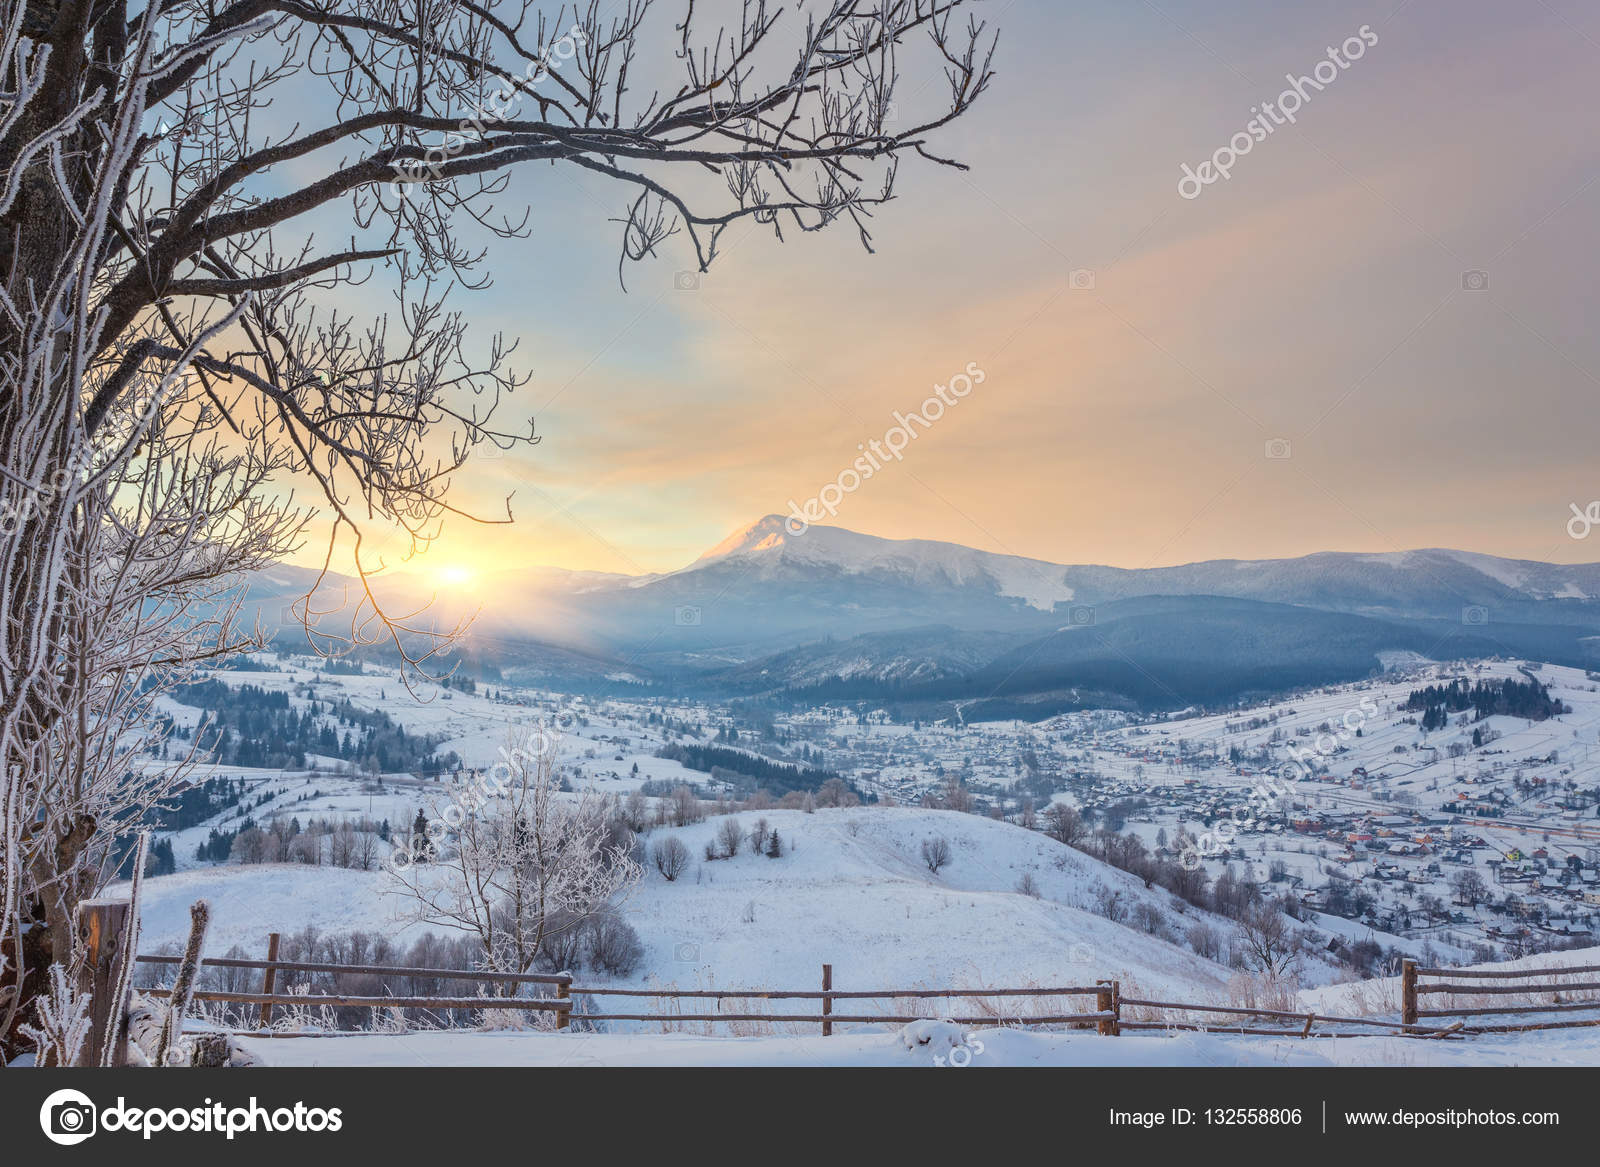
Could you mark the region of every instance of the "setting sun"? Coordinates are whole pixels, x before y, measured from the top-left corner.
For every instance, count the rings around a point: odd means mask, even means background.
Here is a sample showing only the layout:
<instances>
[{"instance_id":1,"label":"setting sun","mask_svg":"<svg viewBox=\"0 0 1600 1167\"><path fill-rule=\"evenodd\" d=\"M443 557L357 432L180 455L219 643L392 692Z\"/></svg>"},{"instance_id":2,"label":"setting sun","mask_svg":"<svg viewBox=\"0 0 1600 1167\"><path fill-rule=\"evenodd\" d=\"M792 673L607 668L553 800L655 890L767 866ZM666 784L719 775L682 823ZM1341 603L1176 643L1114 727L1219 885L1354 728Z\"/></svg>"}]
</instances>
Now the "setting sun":
<instances>
[{"instance_id":1,"label":"setting sun","mask_svg":"<svg viewBox=\"0 0 1600 1167\"><path fill-rule=\"evenodd\" d=\"M475 573L472 569L459 565L451 565L437 569L436 578L440 584L455 586L469 585L475 577Z\"/></svg>"}]
</instances>

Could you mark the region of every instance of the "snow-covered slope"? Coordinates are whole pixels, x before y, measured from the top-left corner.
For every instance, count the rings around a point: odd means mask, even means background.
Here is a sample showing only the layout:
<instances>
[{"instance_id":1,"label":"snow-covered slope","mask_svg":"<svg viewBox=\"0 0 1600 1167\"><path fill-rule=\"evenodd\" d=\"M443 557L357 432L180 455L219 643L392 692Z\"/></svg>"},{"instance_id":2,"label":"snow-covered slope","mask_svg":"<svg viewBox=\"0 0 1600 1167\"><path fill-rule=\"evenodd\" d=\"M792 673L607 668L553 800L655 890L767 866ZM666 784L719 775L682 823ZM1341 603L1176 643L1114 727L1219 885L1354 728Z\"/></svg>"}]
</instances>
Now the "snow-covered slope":
<instances>
[{"instance_id":1,"label":"snow-covered slope","mask_svg":"<svg viewBox=\"0 0 1600 1167\"><path fill-rule=\"evenodd\" d=\"M1120 979L1126 991L1181 991L1187 999L1212 999L1225 991L1230 971L1131 924L1136 916L1177 939L1201 914L1142 882L1032 831L974 816L920 809L864 807L799 811L745 812L735 816L746 833L762 817L782 838L786 854L775 859L745 851L730 860L704 861L699 857L724 820L718 816L681 829L658 828L650 842L675 833L689 848L695 863L676 882L668 882L652 867L623 908L640 935L646 953L635 982L684 988L813 988L823 963L831 963L837 989L1083 985L1105 978ZM404 939L423 930L407 923L407 907L387 873L285 865L223 865L151 879L145 884L144 949L179 943L188 930L187 905L205 896L215 907L208 947L215 955L236 943L257 952L268 932L364 930ZM936 835L949 840L953 859L935 875L920 859L921 840ZM1041 893L1035 898L1015 890L1027 872ZM1101 915L1113 896L1123 925Z\"/></svg>"},{"instance_id":2,"label":"snow-covered slope","mask_svg":"<svg viewBox=\"0 0 1600 1167\"><path fill-rule=\"evenodd\" d=\"M791 850L779 860L744 853L730 860L704 862L672 884L653 874L630 900L626 914L645 940L654 979L688 987L812 987L823 963L832 963L837 988L1084 985L1106 977L1164 990L1179 988L1208 995L1226 987L1229 971L1184 949L1096 913L1109 894L1129 916L1144 904L1183 930L1171 897L1083 854L1016 826L953 812L903 808L850 808L800 812L746 812L735 816L746 830L765 817ZM954 858L934 876L919 857L923 838L947 838ZM679 832L693 855L699 857L723 820L717 817ZM1037 899L1015 891L1024 873L1031 873L1041 894Z\"/></svg>"}]
</instances>

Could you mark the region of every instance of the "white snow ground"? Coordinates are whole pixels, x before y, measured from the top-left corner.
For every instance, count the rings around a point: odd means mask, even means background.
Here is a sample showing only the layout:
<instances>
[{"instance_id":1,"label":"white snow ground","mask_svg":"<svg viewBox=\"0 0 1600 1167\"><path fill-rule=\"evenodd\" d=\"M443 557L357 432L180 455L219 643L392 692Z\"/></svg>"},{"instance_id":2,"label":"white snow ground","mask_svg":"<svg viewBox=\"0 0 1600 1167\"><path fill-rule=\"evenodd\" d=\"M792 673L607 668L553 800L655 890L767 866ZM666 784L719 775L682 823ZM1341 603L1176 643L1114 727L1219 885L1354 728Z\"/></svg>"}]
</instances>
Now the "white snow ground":
<instances>
[{"instance_id":1,"label":"white snow ground","mask_svg":"<svg viewBox=\"0 0 1600 1167\"><path fill-rule=\"evenodd\" d=\"M392 1036L244 1039L244 1043L265 1065L395 1067L461 1066L513 1067L710 1066L939 1067L936 1057L945 1057L945 1068L1104 1066L1544 1066L1593 1066L1600 1057L1600 1036L1593 1030L1530 1036L1483 1038L1452 1042L1380 1037L1295 1040L1186 1032L1108 1037L998 1029L965 1030L943 1024L928 1045L907 1044L899 1031L837 1033L833 1036L718 1038L678 1034L643 1035L441 1032ZM967 1056L953 1053L964 1040Z\"/></svg>"}]
</instances>

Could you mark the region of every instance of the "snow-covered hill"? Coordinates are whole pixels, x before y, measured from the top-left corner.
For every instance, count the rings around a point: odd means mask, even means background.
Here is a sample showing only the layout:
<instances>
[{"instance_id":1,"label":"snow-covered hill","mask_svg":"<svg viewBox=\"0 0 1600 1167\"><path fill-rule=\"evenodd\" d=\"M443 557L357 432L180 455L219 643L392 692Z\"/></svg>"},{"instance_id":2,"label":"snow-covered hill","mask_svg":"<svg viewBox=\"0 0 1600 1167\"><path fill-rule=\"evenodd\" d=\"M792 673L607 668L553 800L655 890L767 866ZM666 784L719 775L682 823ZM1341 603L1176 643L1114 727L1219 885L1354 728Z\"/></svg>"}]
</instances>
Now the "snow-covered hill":
<instances>
[{"instance_id":1,"label":"snow-covered hill","mask_svg":"<svg viewBox=\"0 0 1600 1167\"><path fill-rule=\"evenodd\" d=\"M651 869L622 909L644 943L645 957L631 981L684 988L813 988L823 963L831 963L839 989L1078 985L1114 977L1132 991L1182 992L1187 999L1210 1000L1224 995L1231 973L1181 946L1183 931L1197 919L1227 925L1079 852L1013 825L948 811L865 807L796 811L744 812L735 816L746 831L761 817L780 834L786 854L775 859L745 851L730 860L704 861L698 857L724 820L719 816L680 829L657 828L650 841L675 833L697 859L675 883ZM202 896L214 903L209 949L216 954L236 944L257 952L270 932L363 930L405 940L426 928L407 923L409 906L388 873L280 864L244 866L229 863L151 879L145 884L144 948L180 943L188 928L188 905ZM934 875L919 857L922 839L937 835L949 840L953 859ZM1016 890L1025 873L1037 884L1038 898ZM1104 915L1111 902L1125 924Z\"/></svg>"}]
</instances>

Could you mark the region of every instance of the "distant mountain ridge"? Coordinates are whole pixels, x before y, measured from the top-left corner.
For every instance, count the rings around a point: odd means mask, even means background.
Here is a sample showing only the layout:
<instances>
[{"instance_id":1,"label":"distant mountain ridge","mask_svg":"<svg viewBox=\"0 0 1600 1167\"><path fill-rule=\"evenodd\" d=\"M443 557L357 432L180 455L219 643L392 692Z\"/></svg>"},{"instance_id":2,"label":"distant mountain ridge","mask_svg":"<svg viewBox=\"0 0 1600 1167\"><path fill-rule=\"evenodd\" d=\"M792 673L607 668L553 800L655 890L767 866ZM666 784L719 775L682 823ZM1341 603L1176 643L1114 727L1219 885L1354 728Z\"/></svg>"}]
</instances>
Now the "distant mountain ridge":
<instances>
[{"instance_id":1,"label":"distant mountain ridge","mask_svg":"<svg viewBox=\"0 0 1600 1167\"><path fill-rule=\"evenodd\" d=\"M432 602L441 624L479 607L473 654L545 683L580 675L587 682L691 684L735 691L961 691L993 681L1000 691L1087 688L1142 704L1359 675L1388 655L1527 655L1574 665L1600 662L1600 564L1558 565L1439 548L1390 553L1326 552L1282 560L1221 560L1146 569L1061 564L930 540L891 540L825 525L794 531L783 516L769 515L735 533L678 571L632 576L545 568L495 573L480 580L474 596L435 595L416 577L397 576L388 586L400 603ZM269 624L315 573L286 567L261 574L253 591ZM1184 678L1177 686L1160 681L1157 664ZM1002 658L1010 651L1032 663L1007 670ZM1075 641L1061 639L1062 630L1096 629ZM323 592L337 596L337 578Z\"/></svg>"}]
</instances>

